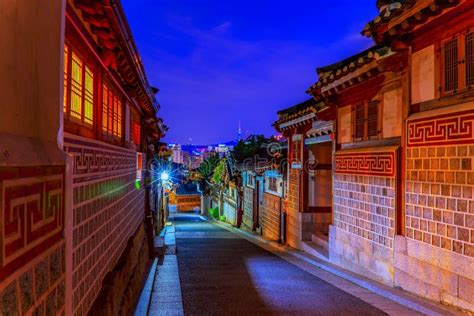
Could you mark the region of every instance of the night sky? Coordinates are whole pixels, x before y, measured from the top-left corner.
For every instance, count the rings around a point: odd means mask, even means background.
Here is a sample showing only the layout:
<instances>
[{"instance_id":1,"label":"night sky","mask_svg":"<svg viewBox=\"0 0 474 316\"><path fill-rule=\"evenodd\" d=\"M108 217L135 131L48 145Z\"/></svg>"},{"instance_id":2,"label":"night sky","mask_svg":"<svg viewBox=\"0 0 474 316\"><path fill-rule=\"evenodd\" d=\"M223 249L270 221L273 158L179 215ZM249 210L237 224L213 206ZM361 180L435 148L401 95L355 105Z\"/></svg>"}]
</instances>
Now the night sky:
<instances>
[{"instance_id":1,"label":"night sky","mask_svg":"<svg viewBox=\"0 0 474 316\"><path fill-rule=\"evenodd\" d=\"M317 80L315 69L337 61L371 46L373 42L359 34L364 25L377 14L375 0L345 0L341 1L303 0L283 1L246 0L121 0L143 61L150 84L161 89L157 96L162 107L159 114L170 128L164 142L208 144L236 139L239 119L242 125L243 135L258 134L272 135L276 133L271 124L278 118L275 111L292 106L309 98L305 93L306 89Z\"/></svg>"}]
</instances>

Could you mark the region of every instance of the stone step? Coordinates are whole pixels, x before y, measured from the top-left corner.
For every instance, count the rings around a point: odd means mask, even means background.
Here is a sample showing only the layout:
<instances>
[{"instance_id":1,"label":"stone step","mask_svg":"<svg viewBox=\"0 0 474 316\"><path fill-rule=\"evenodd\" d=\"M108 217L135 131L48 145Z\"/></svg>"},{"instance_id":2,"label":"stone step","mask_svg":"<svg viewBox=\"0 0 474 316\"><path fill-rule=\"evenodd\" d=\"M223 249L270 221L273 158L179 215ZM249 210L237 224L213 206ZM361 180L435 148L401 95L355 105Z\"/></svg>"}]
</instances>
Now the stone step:
<instances>
[{"instance_id":1,"label":"stone step","mask_svg":"<svg viewBox=\"0 0 474 316\"><path fill-rule=\"evenodd\" d=\"M329 259L329 254L328 250L315 243L311 241L303 241L302 244L302 250L307 253L313 256L322 260L328 261Z\"/></svg>"},{"instance_id":2,"label":"stone step","mask_svg":"<svg viewBox=\"0 0 474 316\"><path fill-rule=\"evenodd\" d=\"M329 239L327 235L318 233L316 234L312 234L311 237L311 241L327 251L328 251L329 247L329 243L328 239Z\"/></svg>"}]
</instances>

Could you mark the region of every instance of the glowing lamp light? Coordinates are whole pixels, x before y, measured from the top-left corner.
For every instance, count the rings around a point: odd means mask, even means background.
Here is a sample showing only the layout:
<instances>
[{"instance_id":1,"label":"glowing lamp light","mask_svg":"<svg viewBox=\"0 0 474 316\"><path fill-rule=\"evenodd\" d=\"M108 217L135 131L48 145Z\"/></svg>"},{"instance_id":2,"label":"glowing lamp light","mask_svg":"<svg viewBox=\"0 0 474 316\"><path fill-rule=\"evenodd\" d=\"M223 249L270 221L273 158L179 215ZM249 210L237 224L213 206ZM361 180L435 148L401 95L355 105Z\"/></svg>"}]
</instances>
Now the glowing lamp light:
<instances>
[{"instance_id":1,"label":"glowing lamp light","mask_svg":"<svg viewBox=\"0 0 474 316\"><path fill-rule=\"evenodd\" d=\"M160 176L160 179L163 181L168 181L169 179L169 173L165 171L163 171Z\"/></svg>"}]
</instances>

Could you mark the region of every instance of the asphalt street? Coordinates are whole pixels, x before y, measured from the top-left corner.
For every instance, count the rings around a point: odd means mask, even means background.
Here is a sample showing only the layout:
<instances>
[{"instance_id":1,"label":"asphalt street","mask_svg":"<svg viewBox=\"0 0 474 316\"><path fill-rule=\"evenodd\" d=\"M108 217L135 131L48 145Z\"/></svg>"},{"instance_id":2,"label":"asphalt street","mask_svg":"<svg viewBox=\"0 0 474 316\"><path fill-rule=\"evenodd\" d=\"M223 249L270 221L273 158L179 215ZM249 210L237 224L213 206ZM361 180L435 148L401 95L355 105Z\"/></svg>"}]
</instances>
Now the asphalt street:
<instances>
[{"instance_id":1,"label":"asphalt street","mask_svg":"<svg viewBox=\"0 0 474 316\"><path fill-rule=\"evenodd\" d=\"M196 216L177 216L174 221L176 226L177 260L185 315L337 315L386 315L383 311L282 259L244 239Z\"/></svg>"}]
</instances>

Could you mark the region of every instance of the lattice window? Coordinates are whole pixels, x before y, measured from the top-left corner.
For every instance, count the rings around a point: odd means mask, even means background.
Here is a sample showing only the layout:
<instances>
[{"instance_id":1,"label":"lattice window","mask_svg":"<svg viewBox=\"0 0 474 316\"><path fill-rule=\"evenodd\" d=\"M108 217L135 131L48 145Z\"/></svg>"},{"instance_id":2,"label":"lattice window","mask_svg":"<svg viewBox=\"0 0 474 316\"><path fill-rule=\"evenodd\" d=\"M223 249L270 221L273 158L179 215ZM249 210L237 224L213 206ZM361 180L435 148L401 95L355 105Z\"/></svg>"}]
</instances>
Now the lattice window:
<instances>
[{"instance_id":1,"label":"lattice window","mask_svg":"<svg viewBox=\"0 0 474 316\"><path fill-rule=\"evenodd\" d=\"M378 108L379 102L377 101L371 101L368 103L367 118L367 136L369 137L373 137L378 135Z\"/></svg>"},{"instance_id":2,"label":"lattice window","mask_svg":"<svg viewBox=\"0 0 474 316\"><path fill-rule=\"evenodd\" d=\"M67 98L68 92L67 94L68 86L68 76L69 70L68 72L69 66L69 59L68 61L69 55L69 49L68 45L64 45L64 82L63 101L63 111L66 112L67 112Z\"/></svg>"},{"instance_id":3,"label":"lattice window","mask_svg":"<svg viewBox=\"0 0 474 316\"><path fill-rule=\"evenodd\" d=\"M372 100L357 104L354 108L354 112L353 139L357 141L371 139L375 138L379 136L379 125L380 115L379 106L380 100Z\"/></svg>"},{"instance_id":4,"label":"lattice window","mask_svg":"<svg viewBox=\"0 0 474 316\"><path fill-rule=\"evenodd\" d=\"M102 130L105 138L114 139L121 138L123 133L123 119L122 121L123 113L123 105L121 99L118 95L108 84L104 82L103 85L102 115Z\"/></svg>"},{"instance_id":5,"label":"lattice window","mask_svg":"<svg viewBox=\"0 0 474 316\"><path fill-rule=\"evenodd\" d=\"M474 85L474 32L469 32L465 37L465 54L466 76L466 86L470 86Z\"/></svg>"},{"instance_id":6,"label":"lattice window","mask_svg":"<svg viewBox=\"0 0 474 316\"><path fill-rule=\"evenodd\" d=\"M139 115L134 109L132 109L131 114L131 139L136 145L140 145L141 133L140 117Z\"/></svg>"},{"instance_id":7,"label":"lattice window","mask_svg":"<svg viewBox=\"0 0 474 316\"><path fill-rule=\"evenodd\" d=\"M454 91L458 89L459 81L459 71L458 66L459 62L458 49L458 39L454 38L444 44L444 52L443 50L444 58L444 92Z\"/></svg>"},{"instance_id":8,"label":"lattice window","mask_svg":"<svg viewBox=\"0 0 474 316\"><path fill-rule=\"evenodd\" d=\"M365 123L365 104L361 104L355 107L355 138L360 139L364 137Z\"/></svg>"},{"instance_id":9,"label":"lattice window","mask_svg":"<svg viewBox=\"0 0 474 316\"><path fill-rule=\"evenodd\" d=\"M92 69L87 65L82 57L72 49L70 45L64 44L64 85L63 110L65 114L65 118L71 118L75 123L79 122L89 127L93 126L94 114L94 74Z\"/></svg>"}]
</instances>

